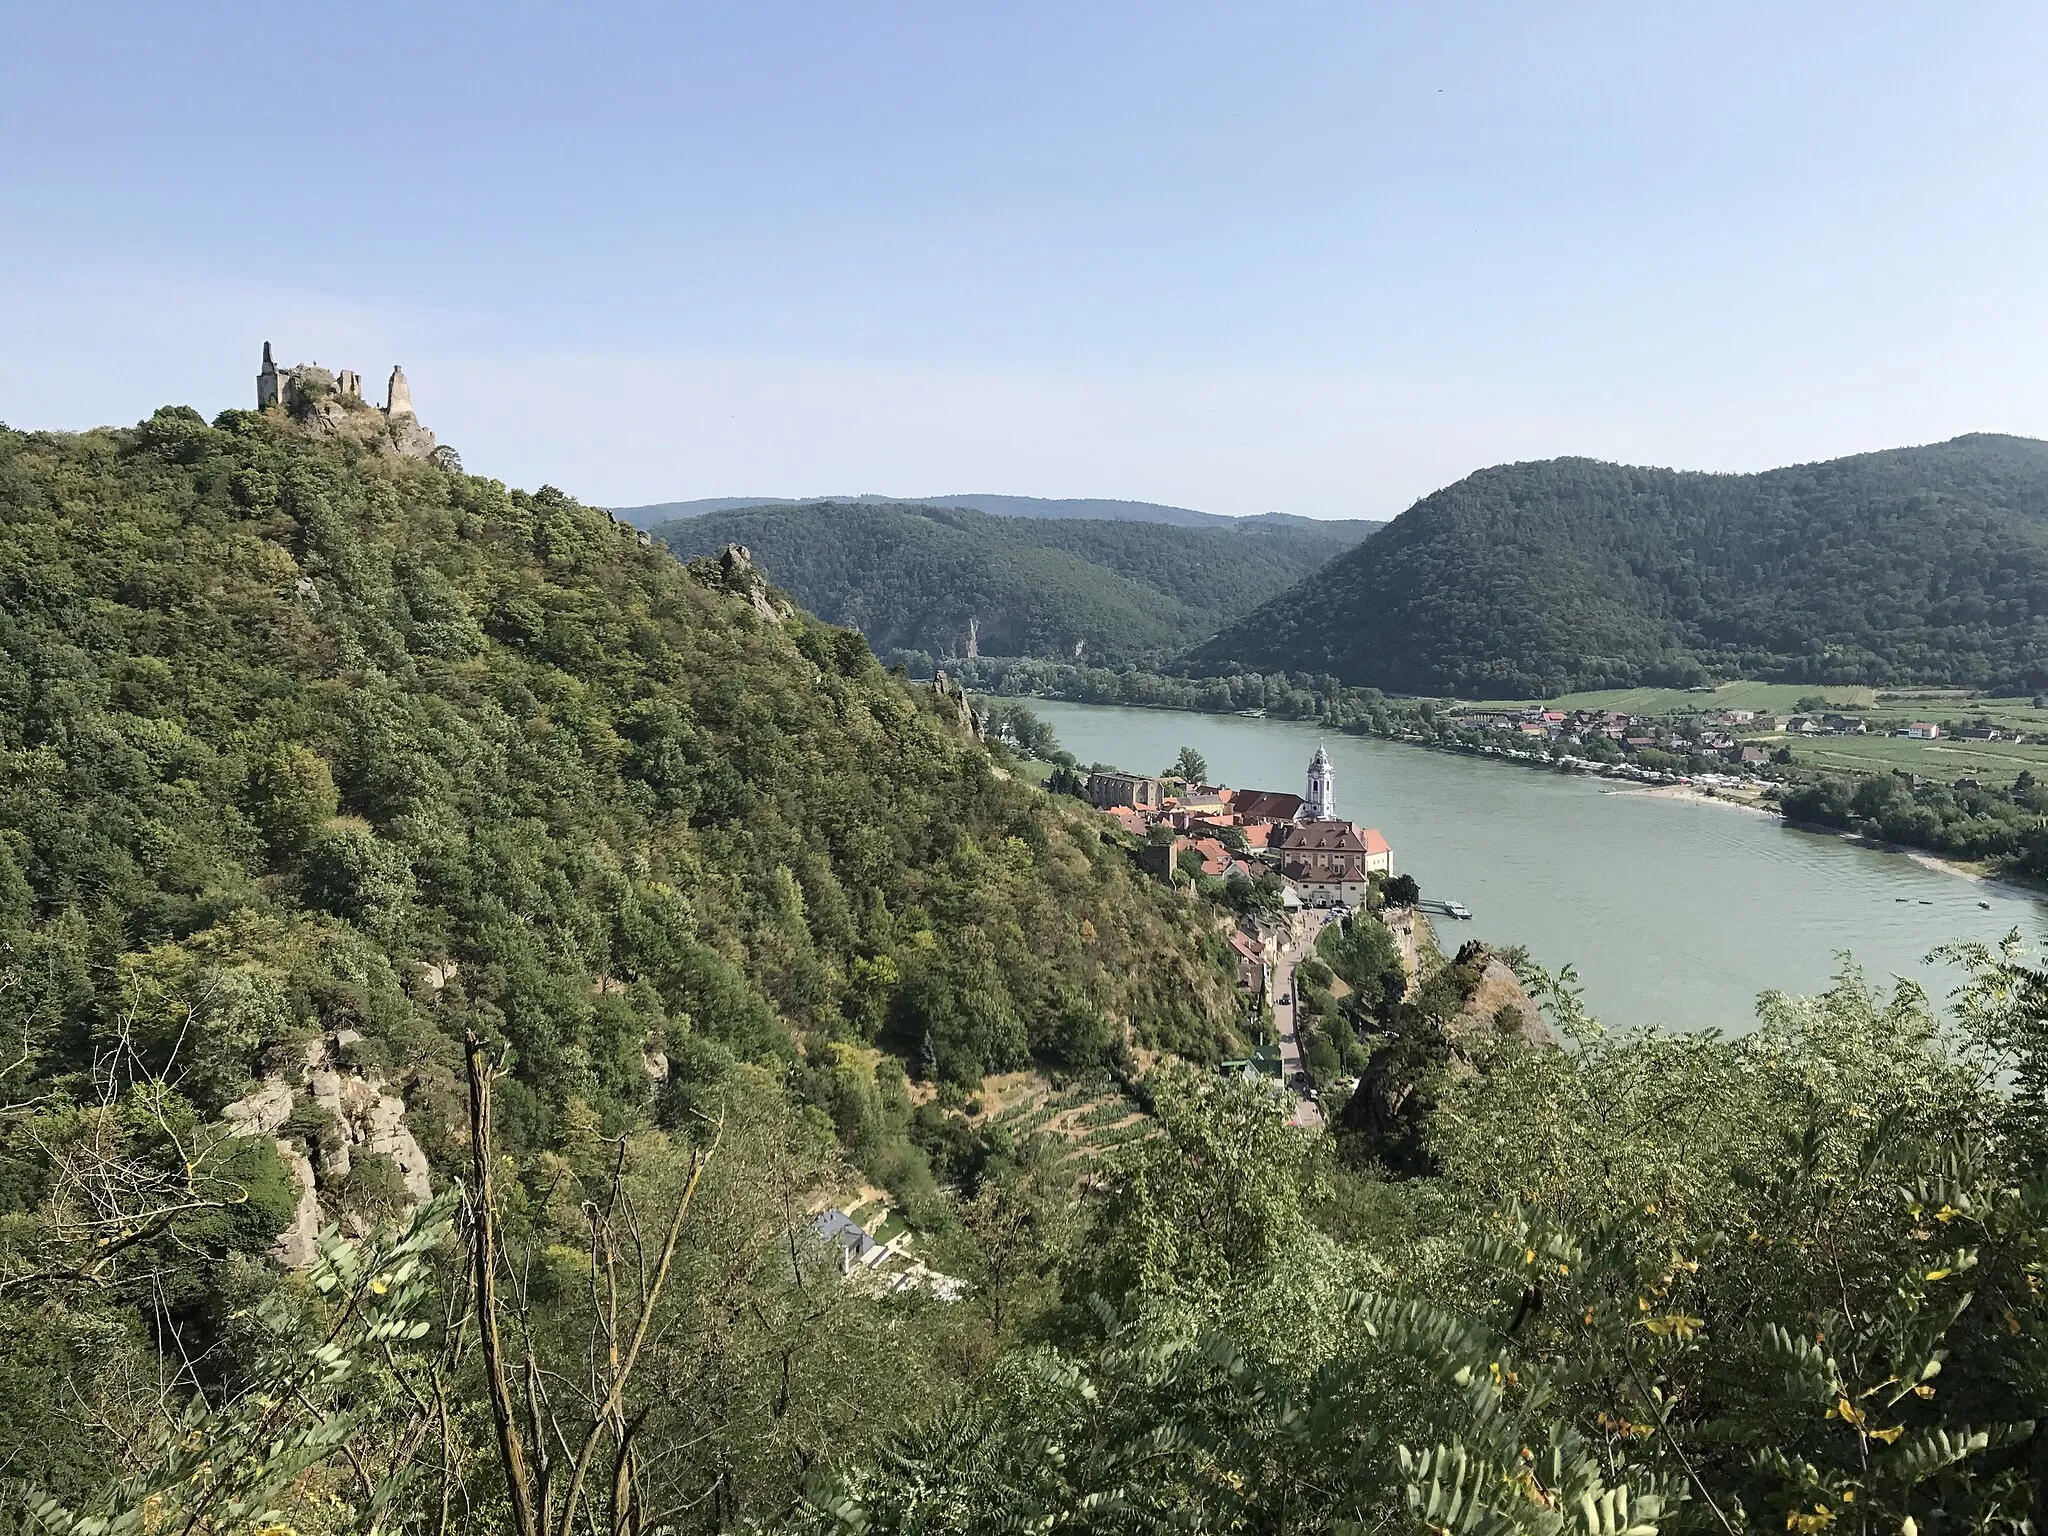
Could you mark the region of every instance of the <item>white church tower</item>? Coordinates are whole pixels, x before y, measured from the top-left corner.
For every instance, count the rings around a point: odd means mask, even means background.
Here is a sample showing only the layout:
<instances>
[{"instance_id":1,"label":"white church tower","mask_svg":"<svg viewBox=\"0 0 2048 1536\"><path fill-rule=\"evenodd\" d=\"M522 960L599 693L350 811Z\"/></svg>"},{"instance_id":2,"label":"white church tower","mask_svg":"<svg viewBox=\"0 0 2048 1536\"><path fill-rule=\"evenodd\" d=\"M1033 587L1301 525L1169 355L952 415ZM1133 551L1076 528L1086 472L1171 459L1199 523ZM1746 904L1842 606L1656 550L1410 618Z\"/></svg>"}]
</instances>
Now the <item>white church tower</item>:
<instances>
[{"instance_id":1,"label":"white church tower","mask_svg":"<svg viewBox=\"0 0 2048 1536\"><path fill-rule=\"evenodd\" d=\"M1309 766L1307 776L1307 791L1303 815L1308 820L1337 820L1334 792L1334 768L1323 746L1319 743L1317 750Z\"/></svg>"}]
</instances>

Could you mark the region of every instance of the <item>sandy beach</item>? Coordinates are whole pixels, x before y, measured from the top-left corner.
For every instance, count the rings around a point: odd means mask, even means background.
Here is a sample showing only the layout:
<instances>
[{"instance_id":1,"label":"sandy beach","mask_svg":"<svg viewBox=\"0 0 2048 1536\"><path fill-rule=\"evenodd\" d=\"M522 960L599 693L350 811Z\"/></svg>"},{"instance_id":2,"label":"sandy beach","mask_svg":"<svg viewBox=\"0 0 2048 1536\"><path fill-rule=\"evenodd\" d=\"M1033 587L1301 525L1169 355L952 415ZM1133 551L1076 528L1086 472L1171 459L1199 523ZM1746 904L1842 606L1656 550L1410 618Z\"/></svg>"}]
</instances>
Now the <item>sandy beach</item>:
<instances>
[{"instance_id":1,"label":"sandy beach","mask_svg":"<svg viewBox=\"0 0 2048 1536\"><path fill-rule=\"evenodd\" d=\"M2038 901L2048 897L2042 890L1975 870L1924 851L1887 843L1872 843L1886 851L1900 853L1925 868L1965 880L2000 895L2016 899Z\"/></svg>"},{"instance_id":2,"label":"sandy beach","mask_svg":"<svg viewBox=\"0 0 2048 1536\"><path fill-rule=\"evenodd\" d=\"M1618 786L1604 792L1616 794L1641 795L1724 807L1775 818L1780 813L1770 808L1719 795L1711 794L1688 785Z\"/></svg>"}]
</instances>

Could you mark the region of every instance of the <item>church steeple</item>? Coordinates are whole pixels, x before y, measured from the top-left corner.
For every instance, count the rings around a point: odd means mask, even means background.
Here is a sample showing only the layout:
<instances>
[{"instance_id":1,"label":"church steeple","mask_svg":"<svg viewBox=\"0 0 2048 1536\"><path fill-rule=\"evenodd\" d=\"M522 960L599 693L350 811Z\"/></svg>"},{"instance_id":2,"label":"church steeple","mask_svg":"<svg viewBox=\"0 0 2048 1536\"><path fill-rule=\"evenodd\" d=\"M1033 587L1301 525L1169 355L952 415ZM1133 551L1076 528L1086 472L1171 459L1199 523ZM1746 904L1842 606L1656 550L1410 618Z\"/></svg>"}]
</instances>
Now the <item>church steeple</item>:
<instances>
[{"instance_id":1,"label":"church steeple","mask_svg":"<svg viewBox=\"0 0 2048 1536\"><path fill-rule=\"evenodd\" d=\"M1308 768L1304 815L1309 820L1336 820L1334 789L1334 768L1325 748L1320 742Z\"/></svg>"}]
</instances>

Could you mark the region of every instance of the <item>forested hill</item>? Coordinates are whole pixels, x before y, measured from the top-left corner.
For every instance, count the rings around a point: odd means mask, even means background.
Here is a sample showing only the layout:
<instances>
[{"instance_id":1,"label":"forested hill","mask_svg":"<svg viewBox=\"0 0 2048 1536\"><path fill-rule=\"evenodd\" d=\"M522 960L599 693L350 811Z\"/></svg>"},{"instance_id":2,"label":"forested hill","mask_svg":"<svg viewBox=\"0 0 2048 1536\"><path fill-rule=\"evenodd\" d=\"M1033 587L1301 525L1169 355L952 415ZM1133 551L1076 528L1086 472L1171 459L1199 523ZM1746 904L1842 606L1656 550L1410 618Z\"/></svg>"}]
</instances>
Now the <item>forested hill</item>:
<instances>
[{"instance_id":1,"label":"forested hill","mask_svg":"<svg viewBox=\"0 0 2048 1536\"><path fill-rule=\"evenodd\" d=\"M983 493L966 493L931 497L897 497L869 494L855 496L715 498L615 508L616 516L639 527L650 528L666 522L718 512L767 506L813 505L822 502L964 508L1000 516L1027 519L1121 521L1193 527L1226 527L1243 524L1314 525L1318 520L1279 512L1237 517L1163 504L1108 498L1051 498Z\"/></svg>"},{"instance_id":2,"label":"forested hill","mask_svg":"<svg viewBox=\"0 0 2048 1536\"><path fill-rule=\"evenodd\" d=\"M1368 1531L1396 1536L2017 1533L2039 1529L2048 1385L2048 976L2024 950L1969 950L1953 1015L1910 984L1880 998L1850 968L1818 999L1763 994L1756 1019L1693 1037L1593 1025L1564 974L1516 980L1505 955L1421 944L1412 978L1391 931L1367 913L1324 928L1290 981L1329 1128L1303 1129L1271 1082L1171 1060L1234 1054L1223 908L1132 874L1133 850L1103 817L1009 778L954 693L892 680L858 636L803 616L738 559L682 565L600 511L397 458L374 410L361 440L310 441L281 417L165 410L133 430L0 435L0 1533L629 1533L956 1536L989 1531Z\"/></svg>"},{"instance_id":3,"label":"forested hill","mask_svg":"<svg viewBox=\"0 0 2048 1536\"><path fill-rule=\"evenodd\" d=\"M1395 691L1480 697L1547 696L1570 690L1749 676L1794 681L2040 687L2048 684L2048 442L1980 433L1934 444L1752 474L1708 474L1628 467L1575 458L1491 467L1423 499L1370 543L1228 627L1189 658L1195 671L1295 669Z\"/></svg>"},{"instance_id":4,"label":"forested hill","mask_svg":"<svg viewBox=\"0 0 2048 1536\"><path fill-rule=\"evenodd\" d=\"M550 488L530 495L339 441L314 442L282 418L170 408L132 430L0 434L0 1025L6 1069L0 1144L0 1465L61 1491L116 1464L130 1381L157 1381L165 1329L216 1378L252 1358L229 1313L268 1286L253 1267L294 1211L295 1187L265 1141L219 1141L219 1116L267 1074L299 1072L309 1050L382 1075L442 1185L465 1168L462 1038L476 1029L512 1073L497 1089L499 1141L543 1193L626 1133L691 1126L744 1083L757 1138L823 1136L911 1207L939 1198L902 1084L875 1043L957 1095L989 1072L1033 1064L1099 1072L1127 1042L1213 1058L1227 1046L1231 976L1214 933L1098 832L1099 817L1004 775L961 722L962 702L888 676L860 637L796 612L746 571L688 570L642 535ZM405 1193L393 1168L358 1144L352 1164L334 1118L305 1097L276 1132L319 1169L320 1219L372 1220ZM72 1360L76 1413L18 1416L20 1374ZM110 1195L62 1149L83 1136L125 1182ZM763 1130L786 1091L798 1118Z\"/></svg>"},{"instance_id":5,"label":"forested hill","mask_svg":"<svg viewBox=\"0 0 2048 1536\"><path fill-rule=\"evenodd\" d=\"M926 663L966 653L971 623L979 653L1116 662L1164 656L1193 644L1352 546L1378 525L1274 518L1246 519L1215 527L1173 527L1155 523L1001 517L964 508L862 501L770 506L720 512L659 525L655 535L683 556L711 554L729 543L742 543L793 596L830 622L857 627L882 654L905 653Z\"/></svg>"}]
</instances>

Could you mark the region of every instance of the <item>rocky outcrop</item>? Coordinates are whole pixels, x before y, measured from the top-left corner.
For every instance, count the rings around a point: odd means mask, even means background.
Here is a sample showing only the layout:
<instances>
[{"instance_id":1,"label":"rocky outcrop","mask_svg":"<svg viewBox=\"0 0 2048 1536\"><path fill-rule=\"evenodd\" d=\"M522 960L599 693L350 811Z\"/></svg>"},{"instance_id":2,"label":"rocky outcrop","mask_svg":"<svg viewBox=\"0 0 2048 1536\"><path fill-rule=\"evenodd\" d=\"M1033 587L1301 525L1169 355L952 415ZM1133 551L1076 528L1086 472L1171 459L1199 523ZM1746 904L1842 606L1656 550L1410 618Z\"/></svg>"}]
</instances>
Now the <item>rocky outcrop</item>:
<instances>
[{"instance_id":1,"label":"rocky outcrop","mask_svg":"<svg viewBox=\"0 0 2048 1536\"><path fill-rule=\"evenodd\" d=\"M1509 1039L1528 1049L1555 1050L1559 1041L1512 967L1477 941L1464 944L1453 958L1410 989L1419 1006L1400 1009L1395 1027L1376 1039L1371 1059L1338 1120L1338 1131L1350 1155L1373 1161L1400 1177L1426 1176L1436 1170L1426 1142L1427 1123L1436 1106L1433 1089L1445 1072L1457 1076L1482 1072L1491 1049Z\"/></svg>"},{"instance_id":2,"label":"rocky outcrop","mask_svg":"<svg viewBox=\"0 0 2048 1536\"><path fill-rule=\"evenodd\" d=\"M425 1154L405 1122L406 1104L400 1095L389 1090L379 1069L358 1070L342 1063L343 1056L363 1038L354 1030L343 1030L311 1041L295 1071L268 1076L249 1094L225 1107L222 1114L232 1136L270 1136L301 1190L292 1221L273 1246L273 1257L289 1268L304 1268L313 1261L319 1231L335 1215L345 1216L338 1197L363 1153L380 1155L396 1167L410 1203L422 1203L432 1195L430 1172Z\"/></svg>"},{"instance_id":3,"label":"rocky outcrop","mask_svg":"<svg viewBox=\"0 0 2048 1536\"><path fill-rule=\"evenodd\" d=\"M942 669L935 673L931 686L934 693L942 703L942 710L951 717L962 732L978 739L982 734L982 724L963 686L951 678Z\"/></svg>"},{"instance_id":4,"label":"rocky outcrop","mask_svg":"<svg viewBox=\"0 0 2048 1536\"><path fill-rule=\"evenodd\" d=\"M745 599L759 616L770 623L779 624L794 614L795 608L776 599L764 574L754 565L751 551L744 545L728 544L716 559L701 558L690 562L689 570L704 584Z\"/></svg>"}]
</instances>

